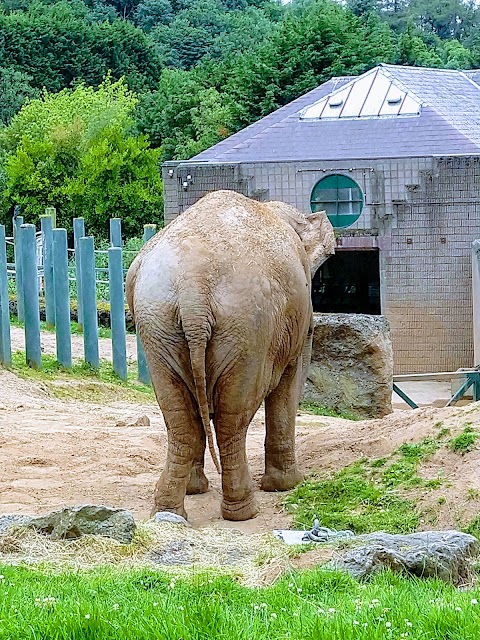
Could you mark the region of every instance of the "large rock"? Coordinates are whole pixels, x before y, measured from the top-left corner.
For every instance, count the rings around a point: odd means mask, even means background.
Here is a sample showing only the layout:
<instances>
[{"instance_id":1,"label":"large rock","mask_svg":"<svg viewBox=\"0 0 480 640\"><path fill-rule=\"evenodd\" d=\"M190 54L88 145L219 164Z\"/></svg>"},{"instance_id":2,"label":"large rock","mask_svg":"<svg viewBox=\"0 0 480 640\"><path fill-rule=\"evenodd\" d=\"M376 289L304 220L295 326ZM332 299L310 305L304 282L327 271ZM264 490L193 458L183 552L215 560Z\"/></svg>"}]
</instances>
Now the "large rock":
<instances>
[{"instance_id":1,"label":"large rock","mask_svg":"<svg viewBox=\"0 0 480 640\"><path fill-rule=\"evenodd\" d=\"M6 533L11 526L19 526L33 528L39 532L50 536L53 540L77 538L85 534L101 535L115 539L123 543L131 542L136 527L132 513L123 509L116 509L104 506L83 505L68 507L51 513L45 516L35 516L9 515L0 517L0 533Z\"/></svg>"},{"instance_id":2,"label":"large rock","mask_svg":"<svg viewBox=\"0 0 480 640\"><path fill-rule=\"evenodd\" d=\"M357 579L365 578L376 572L386 569L408 573L424 578L435 577L458 585L471 577L471 559L479 554L479 542L474 536L456 531L428 531L408 535L377 533L358 536L353 540L360 545L347 551L329 563L330 567L345 571Z\"/></svg>"},{"instance_id":3,"label":"large rock","mask_svg":"<svg viewBox=\"0 0 480 640\"><path fill-rule=\"evenodd\" d=\"M376 418L385 416L392 411L393 355L388 322L385 317L360 314L318 314L314 315L314 329L312 357L307 380L302 397L302 401L315 402L340 412L347 411L361 418Z\"/></svg>"}]
</instances>

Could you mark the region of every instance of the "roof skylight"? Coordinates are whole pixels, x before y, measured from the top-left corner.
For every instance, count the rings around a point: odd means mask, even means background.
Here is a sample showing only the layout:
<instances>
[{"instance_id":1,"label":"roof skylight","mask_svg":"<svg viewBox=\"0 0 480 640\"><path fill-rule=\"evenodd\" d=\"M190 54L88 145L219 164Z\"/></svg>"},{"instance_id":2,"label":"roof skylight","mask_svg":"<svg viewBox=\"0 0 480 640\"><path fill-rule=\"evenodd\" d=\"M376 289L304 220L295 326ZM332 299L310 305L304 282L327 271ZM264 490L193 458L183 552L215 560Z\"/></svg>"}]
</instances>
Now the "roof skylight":
<instances>
[{"instance_id":1,"label":"roof skylight","mask_svg":"<svg viewBox=\"0 0 480 640\"><path fill-rule=\"evenodd\" d=\"M301 120L322 119L357 118L359 117L406 116L420 115L421 103L417 97L406 90L392 79L386 70L381 67L368 72L313 104L305 108L300 114Z\"/></svg>"}]
</instances>

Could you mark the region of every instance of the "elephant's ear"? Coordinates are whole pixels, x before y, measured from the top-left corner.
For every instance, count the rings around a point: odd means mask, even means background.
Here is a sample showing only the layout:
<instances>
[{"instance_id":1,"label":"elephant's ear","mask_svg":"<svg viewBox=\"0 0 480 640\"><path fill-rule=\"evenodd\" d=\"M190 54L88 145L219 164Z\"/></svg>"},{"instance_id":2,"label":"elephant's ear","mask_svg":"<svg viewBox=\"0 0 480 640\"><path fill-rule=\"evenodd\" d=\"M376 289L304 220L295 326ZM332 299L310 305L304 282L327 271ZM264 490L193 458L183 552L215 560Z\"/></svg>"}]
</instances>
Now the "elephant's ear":
<instances>
[{"instance_id":1,"label":"elephant's ear","mask_svg":"<svg viewBox=\"0 0 480 640\"><path fill-rule=\"evenodd\" d=\"M335 253L336 241L333 228L325 212L316 212L306 216L306 226L301 230L300 235L306 251L309 260L312 277L329 256Z\"/></svg>"}]
</instances>

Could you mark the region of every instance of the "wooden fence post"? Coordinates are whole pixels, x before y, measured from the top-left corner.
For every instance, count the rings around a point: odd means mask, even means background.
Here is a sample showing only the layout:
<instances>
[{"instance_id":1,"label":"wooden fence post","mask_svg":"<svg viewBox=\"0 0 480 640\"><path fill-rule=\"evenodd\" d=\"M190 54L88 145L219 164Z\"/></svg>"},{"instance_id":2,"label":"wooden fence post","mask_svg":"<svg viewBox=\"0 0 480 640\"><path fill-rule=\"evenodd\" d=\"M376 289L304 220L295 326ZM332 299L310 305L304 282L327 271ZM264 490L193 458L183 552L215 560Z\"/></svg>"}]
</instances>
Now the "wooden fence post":
<instances>
[{"instance_id":1,"label":"wooden fence post","mask_svg":"<svg viewBox=\"0 0 480 640\"><path fill-rule=\"evenodd\" d=\"M45 208L45 215L51 218L52 220L52 228L56 228L57 224L56 223L56 208L52 206L49 206Z\"/></svg>"},{"instance_id":2,"label":"wooden fence post","mask_svg":"<svg viewBox=\"0 0 480 640\"><path fill-rule=\"evenodd\" d=\"M85 361L95 368L99 368L98 326L98 322L96 300L96 276L95 265L94 238L91 236L80 238L79 242L82 286L83 320L84 350Z\"/></svg>"},{"instance_id":3,"label":"wooden fence post","mask_svg":"<svg viewBox=\"0 0 480 640\"><path fill-rule=\"evenodd\" d=\"M144 349L137 331L137 356L138 376L141 381L145 384L150 384L150 377L147 364ZM149 239L155 235L156 231L156 225L152 224L144 225L143 243L145 244Z\"/></svg>"},{"instance_id":4,"label":"wooden fence post","mask_svg":"<svg viewBox=\"0 0 480 640\"><path fill-rule=\"evenodd\" d=\"M84 218L76 218L73 220L74 238L75 264L77 295L77 318L79 329L83 329L83 307L82 284L82 275L81 258L79 246L79 239L85 237L85 229Z\"/></svg>"},{"instance_id":5,"label":"wooden fence post","mask_svg":"<svg viewBox=\"0 0 480 640\"><path fill-rule=\"evenodd\" d=\"M20 229L24 221L23 216L17 216L14 220L13 228L14 244L15 279L17 299L17 317L20 322L24 322L24 310L23 285L21 251L21 238Z\"/></svg>"},{"instance_id":6,"label":"wooden fence post","mask_svg":"<svg viewBox=\"0 0 480 640\"><path fill-rule=\"evenodd\" d=\"M43 215L40 219L41 224L42 238L43 263L44 269L46 324L50 327L55 326L55 298L53 276L53 220L51 216L47 215Z\"/></svg>"},{"instance_id":7,"label":"wooden fence post","mask_svg":"<svg viewBox=\"0 0 480 640\"><path fill-rule=\"evenodd\" d=\"M67 233L65 229L54 229L52 234L53 236L53 267L55 299L56 356L58 361L64 368L71 368L72 364L71 343L70 314L70 304L68 274L68 256Z\"/></svg>"},{"instance_id":8,"label":"wooden fence post","mask_svg":"<svg viewBox=\"0 0 480 640\"><path fill-rule=\"evenodd\" d=\"M121 219L119 218L111 218L109 222L110 234L110 241L112 247L122 247L122 240Z\"/></svg>"},{"instance_id":9,"label":"wooden fence post","mask_svg":"<svg viewBox=\"0 0 480 640\"><path fill-rule=\"evenodd\" d=\"M108 251L109 286L110 292L110 322L112 334L112 342L113 368L118 377L124 380L127 379L126 333L124 284L123 271L122 249L119 247L110 247Z\"/></svg>"},{"instance_id":10,"label":"wooden fence post","mask_svg":"<svg viewBox=\"0 0 480 640\"><path fill-rule=\"evenodd\" d=\"M26 359L27 365L33 368L41 368L40 316L39 312L37 254L36 251L36 227L32 224L23 224L20 228L19 234L21 254L21 265L23 284L24 310L25 318L25 333Z\"/></svg>"},{"instance_id":11,"label":"wooden fence post","mask_svg":"<svg viewBox=\"0 0 480 640\"><path fill-rule=\"evenodd\" d=\"M10 316L9 311L8 281L7 266L6 245L5 226L0 224L0 361L5 368L10 368L12 363L11 354Z\"/></svg>"}]
</instances>

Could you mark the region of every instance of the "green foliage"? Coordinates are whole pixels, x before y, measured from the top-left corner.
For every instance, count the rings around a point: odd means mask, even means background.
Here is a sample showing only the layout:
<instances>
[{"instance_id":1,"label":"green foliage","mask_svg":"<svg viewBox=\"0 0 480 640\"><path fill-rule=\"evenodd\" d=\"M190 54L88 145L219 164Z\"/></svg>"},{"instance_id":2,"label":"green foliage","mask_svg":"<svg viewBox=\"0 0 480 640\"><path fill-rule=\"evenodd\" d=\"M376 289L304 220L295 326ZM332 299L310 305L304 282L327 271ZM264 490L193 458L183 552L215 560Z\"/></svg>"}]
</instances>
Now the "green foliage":
<instances>
[{"instance_id":1,"label":"green foliage","mask_svg":"<svg viewBox=\"0 0 480 640\"><path fill-rule=\"evenodd\" d=\"M159 151L150 149L144 136L132 136L133 113L137 100L122 80L113 83L108 77L98 89L81 85L72 90L65 89L57 94L43 93L41 98L32 100L22 108L2 134L1 142L7 153L5 161L6 188L2 197L5 209L19 203L28 222L36 222L47 204L57 207L57 223L70 229L72 217L84 216L89 232L106 236L108 220L112 216L122 217L125 235L139 234L142 224L161 221L162 201L162 186L159 174Z\"/></svg>"},{"instance_id":2,"label":"green foliage","mask_svg":"<svg viewBox=\"0 0 480 640\"><path fill-rule=\"evenodd\" d=\"M301 410L317 415L341 418L351 420L359 420L358 416L348 411L336 411L336 410L320 404L316 402L301 402L299 406Z\"/></svg>"},{"instance_id":3,"label":"green foliage","mask_svg":"<svg viewBox=\"0 0 480 640\"><path fill-rule=\"evenodd\" d=\"M118 569L106 568L68 573L39 568L1 566L0 613L4 638L31 640L62 637L78 640L95 640L200 639L271 640L275 638L330 640L383 640L387 638L471 640L477 638L480 621L478 588L460 590L441 581L413 579L388 572L375 576L363 584L344 574L320 569L291 573L265 588L250 588L239 584L235 577L197 571L193 577L172 579L172 574L148 569Z\"/></svg>"},{"instance_id":4,"label":"green foliage","mask_svg":"<svg viewBox=\"0 0 480 640\"><path fill-rule=\"evenodd\" d=\"M480 433L472 428L470 425L466 425L462 433L455 437L450 440L449 445L452 451L463 455L473 450L477 441L480 436Z\"/></svg>"},{"instance_id":5,"label":"green foliage","mask_svg":"<svg viewBox=\"0 0 480 640\"><path fill-rule=\"evenodd\" d=\"M27 4L24 11L0 12L0 67L10 66L32 77L33 86L41 89L45 87L50 91L58 91L82 80L88 84L99 85L109 70L116 79L126 75L131 87L139 90L146 86L153 88L159 63L154 47L143 32L127 21L116 19L111 23L107 21L99 23L88 21L88 7L79 0L73 2L61 1L49 3L37 1Z\"/></svg>"},{"instance_id":6,"label":"green foliage","mask_svg":"<svg viewBox=\"0 0 480 640\"><path fill-rule=\"evenodd\" d=\"M18 71L11 67L0 68L0 125L6 126L28 98L36 97L38 93L30 84L32 77Z\"/></svg>"}]
</instances>

